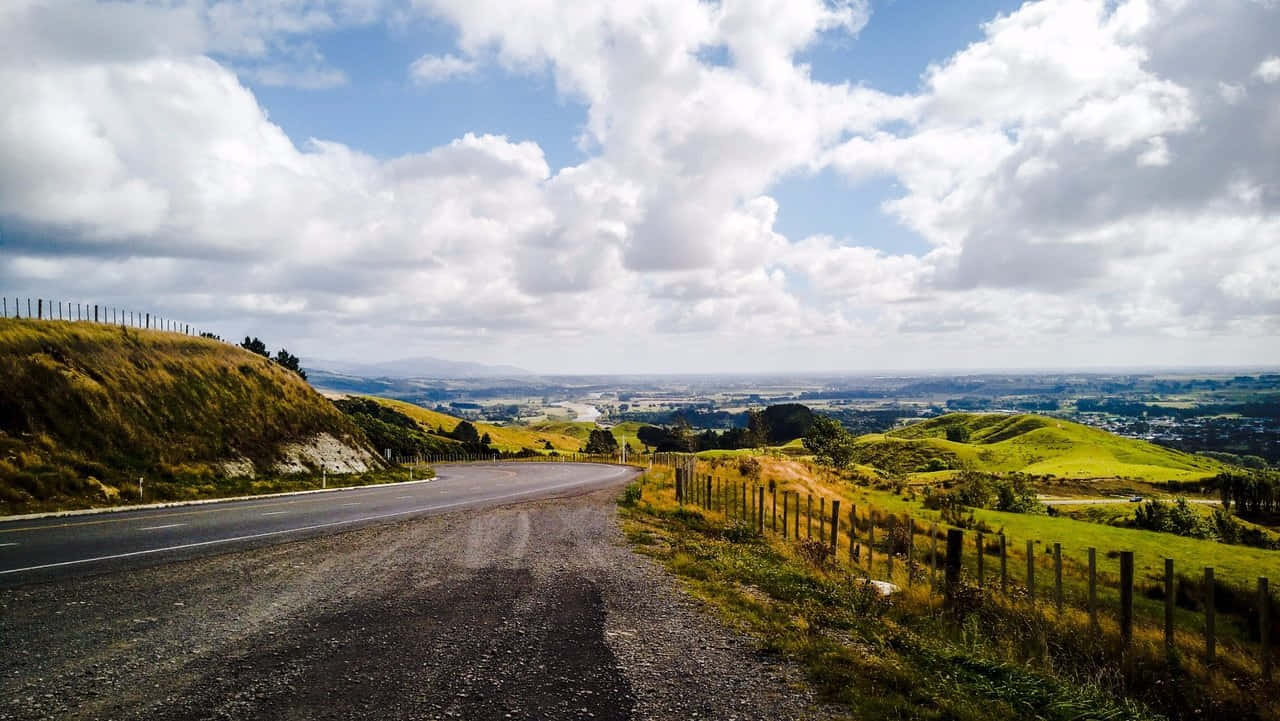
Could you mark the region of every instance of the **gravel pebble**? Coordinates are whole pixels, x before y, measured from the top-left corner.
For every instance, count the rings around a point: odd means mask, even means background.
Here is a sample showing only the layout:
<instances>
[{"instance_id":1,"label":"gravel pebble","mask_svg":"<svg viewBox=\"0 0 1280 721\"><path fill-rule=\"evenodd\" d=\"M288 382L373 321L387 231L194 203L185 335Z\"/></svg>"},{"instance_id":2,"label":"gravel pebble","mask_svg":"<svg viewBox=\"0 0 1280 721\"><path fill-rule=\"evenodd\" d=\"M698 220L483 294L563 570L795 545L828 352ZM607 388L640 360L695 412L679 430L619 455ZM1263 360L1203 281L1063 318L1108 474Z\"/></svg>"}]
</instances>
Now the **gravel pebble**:
<instances>
[{"instance_id":1,"label":"gravel pebble","mask_svg":"<svg viewBox=\"0 0 1280 721\"><path fill-rule=\"evenodd\" d=\"M818 705L798 668L757 652L751 641L721 625L653 561L626 548L617 525L614 489L573 497L417 519L314 539L122 572L0 590L0 720L9 719L732 719L811 719L840 717L839 710Z\"/></svg>"}]
</instances>

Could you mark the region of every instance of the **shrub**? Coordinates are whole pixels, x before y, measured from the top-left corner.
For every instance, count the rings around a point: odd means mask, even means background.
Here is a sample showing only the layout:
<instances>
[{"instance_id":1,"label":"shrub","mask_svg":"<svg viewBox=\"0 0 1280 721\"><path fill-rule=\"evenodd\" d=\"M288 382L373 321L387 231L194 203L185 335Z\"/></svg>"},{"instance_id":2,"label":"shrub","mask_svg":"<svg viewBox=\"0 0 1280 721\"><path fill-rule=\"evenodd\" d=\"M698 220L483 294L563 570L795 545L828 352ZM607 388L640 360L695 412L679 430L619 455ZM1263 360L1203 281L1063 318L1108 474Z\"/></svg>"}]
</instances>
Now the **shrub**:
<instances>
[{"instance_id":1,"label":"shrub","mask_svg":"<svg viewBox=\"0 0 1280 721\"><path fill-rule=\"evenodd\" d=\"M642 489L639 483L634 482L626 485L621 499L621 503L626 506L633 506L642 498Z\"/></svg>"},{"instance_id":2,"label":"shrub","mask_svg":"<svg viewBox=\"0 0 1280 721\"><path fill-rule=\"evenodd\" d=\"M751 541L757 539L757 534L755 529L752 525L740 520L735 520L724 527L721 532L721 536L726 540L732 543L741 543Z\"/></svg>"},{"instance_id":3,"label":"shrub","mask_svg":"<svg viewBox=\"0 0 1280 721\"><path fill-rule=\"evenodd\" d=\"M825 567L830 563L833 553L829 545L823 541L811 539L807 539L799 543L796 550L799 556L807 562L817 567Z\"/></svg>"}]
</instances>

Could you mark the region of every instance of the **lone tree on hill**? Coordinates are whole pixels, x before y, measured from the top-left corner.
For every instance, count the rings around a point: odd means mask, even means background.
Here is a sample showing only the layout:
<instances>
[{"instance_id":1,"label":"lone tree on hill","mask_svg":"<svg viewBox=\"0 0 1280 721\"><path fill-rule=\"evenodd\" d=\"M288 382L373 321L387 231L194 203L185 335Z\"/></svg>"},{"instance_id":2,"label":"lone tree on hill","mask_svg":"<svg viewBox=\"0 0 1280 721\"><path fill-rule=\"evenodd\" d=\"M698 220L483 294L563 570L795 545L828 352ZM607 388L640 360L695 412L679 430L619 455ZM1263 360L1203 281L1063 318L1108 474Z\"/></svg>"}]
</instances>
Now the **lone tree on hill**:
<instances>
[{"instance_id":1,"label":"lone tree on hill","mask_svg":"<svg viewBox=\"0 0 1280 721\"><path fill-rule=\"evenodd\" d=\"M585 449L585 452L591 454L611 454L617 452L619 448L617 441L610 431L602 429L591 429Z\"/></svg>"},{"instance_id":2,"label":"lone tree on hill","mask_svg":"<svg viewBox=\"0 0 1280 721\"><path fill-rule=\"evenodd\" d=\"M240 345L243 348L266 358L270 358L270 354L264 342L255 336L252 340L247 335L244 340Z\"/></svg>"},{"instance_id":3,"label":"lone tree on hill","mask_svg":"<svg viewBox=\"0 0 1280 721\"><path fill-rule=\"evenodd\" d=\"M469 445L476 445L480 444L481 438L475 426L468 421L463 420L457 425L449 435L456 440Z\"/></svg>"},{"instance_id":4,"label":"lone tree on hill","mask_svg":"<svg viewBox=\"0 0 1280 721\"><path fill-rule=\"evenodd\" d=\"M803 444L807 450L813 453L819 462L840 469L847 467L853 460L855 447L852 435L835 419L825 416L814 416L813 421L803 439Z\"/></svg>"}]
</instances>

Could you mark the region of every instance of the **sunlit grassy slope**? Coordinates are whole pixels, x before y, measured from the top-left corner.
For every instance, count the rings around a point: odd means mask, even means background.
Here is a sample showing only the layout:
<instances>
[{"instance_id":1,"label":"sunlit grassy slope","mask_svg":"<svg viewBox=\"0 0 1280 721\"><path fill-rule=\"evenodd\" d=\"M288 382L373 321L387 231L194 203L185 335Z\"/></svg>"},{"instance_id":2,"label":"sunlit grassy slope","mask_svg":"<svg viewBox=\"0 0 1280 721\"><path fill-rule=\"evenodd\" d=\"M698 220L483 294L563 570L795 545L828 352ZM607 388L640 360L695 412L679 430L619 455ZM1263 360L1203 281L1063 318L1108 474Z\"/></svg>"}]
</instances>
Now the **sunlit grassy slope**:
<instances>
[{"instance_id":1,"label":"sunlit grassy slope","mask_svg":"<svg viewBox=\"0 0 1280 721\"><path fill-rule=\"evenodd\" d=\"M1144 441L1119 437L1105 431L1064 420L1034 415L951 414L887 433L859 437L857 462L898 473L924 472L934 458L949 468L967 467L994 472L1014 471L1067 478L1125 478L1148 481L1193 481L1211 476L1224 470L1224 465L1212 459L1169 449ZM970 434L966 442L947 441L947 431L953 428L964 428Z\"/></svg>"},{"instance_id":2,"label":"sunlit grassy slope","mask_svg":"<svg viewBox=\"0 0 1280 721\"><path fill-rule=\"evenodd\" d=\"M544 450L544 441L549 441L555 450L562 452L576 452L584 446L592 429L599 428L595 423L576 421L543 421L525 425L506 425L500 426L482 422L473 423L481 435L488 433L494 446L503 451L518 451L524 447L539 451ZM460 418L401 401L378 397L370 397L378 402L403 413L428 428L450 432L461 422ZM634 449L643 446L638 440L636 434L642 423L628 422L615 425L610 430L620 444L629 443Z\"/></svg>"},{"instance_id":3,"label":"sunlit grassy slope","mask_svg":"<svg viewBox=\"0 0 1280 721\"><path fill-rule=\"evenodd\" d=\"M587 435L585 431L581 433L581 438L568 434L566 426L584 425L590 428L592 424L554 423L540 424L536 426L499 426L481 422L473 422L481 436L487 432L494 446L503 451L518 451L523 448L543 450L545 441L549 441L556 450L572 452L580 449ZM461 422L459 418L405 402L376 396L377 401L402 413L428 428L450 432Z\"/></svg>"},{"instance_id":4,"label":"sunlit grassy slope","mask_svg":"<svg viewBox=\"0 0 1280 721\"><path fill-rule=\"evenodd\" d=\"M0 319L0 488L0 501L9 512L25 506L71 501L86 494L102 495L95 484L135 484L139 475L181 487L216 483L223 474L221 462L247 460L263 472L279 460L284 444L306 441L322 433L359 447L365 443L362 433L341 413L297 375L257 355L226 343L173 333L80 323Z\"/></svg>"}]
</instances>

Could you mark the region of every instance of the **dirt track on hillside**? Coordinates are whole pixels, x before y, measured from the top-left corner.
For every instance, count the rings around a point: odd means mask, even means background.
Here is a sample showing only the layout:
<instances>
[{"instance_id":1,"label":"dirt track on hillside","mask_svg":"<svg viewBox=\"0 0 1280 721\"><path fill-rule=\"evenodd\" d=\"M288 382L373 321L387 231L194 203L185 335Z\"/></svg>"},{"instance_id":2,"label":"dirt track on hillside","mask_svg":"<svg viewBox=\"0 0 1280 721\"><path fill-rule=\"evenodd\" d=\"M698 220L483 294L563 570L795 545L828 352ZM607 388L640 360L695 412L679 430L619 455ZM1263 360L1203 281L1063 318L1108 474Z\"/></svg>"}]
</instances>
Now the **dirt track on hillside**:
<instances>
[{"instance_id":1,"label":"dirt track on hillside","mask_svg":"<svg viewBox=\"0 0 1280 721\"><path fill-rule=\"evenodd\" d=\"M612 490L577 497L438 516L322 538L150 568L0 591L0 719L58 718L87 719L807 719L824 717L794 668L753 652L751 642L721 627L649 560L626 549L617 530Z\"/></svg>"}]
</instances>

